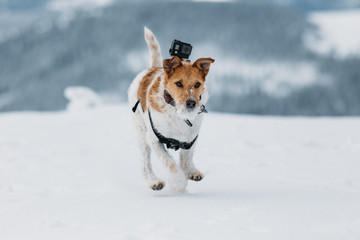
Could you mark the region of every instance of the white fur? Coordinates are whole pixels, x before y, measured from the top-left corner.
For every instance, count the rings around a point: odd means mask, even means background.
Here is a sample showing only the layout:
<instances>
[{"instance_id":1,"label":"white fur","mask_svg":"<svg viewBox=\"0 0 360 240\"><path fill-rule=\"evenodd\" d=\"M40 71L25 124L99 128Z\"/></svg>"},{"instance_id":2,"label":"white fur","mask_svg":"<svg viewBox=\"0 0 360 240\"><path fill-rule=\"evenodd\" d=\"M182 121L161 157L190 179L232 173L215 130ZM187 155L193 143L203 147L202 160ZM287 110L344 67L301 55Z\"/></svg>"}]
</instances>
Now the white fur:
<instances>
[{"instance_id":1,"label":"white fur","mask_svg":"<svg viewBox=\"0 0 360 240\"><path fill-rule=\"evenodd\" d=\"M151 30L146 27L144 27L144 31L145 39L149 48L150 60L150 65L153 67L161 67L162 65L162 58L160 46L156 38L152 32L151 31Z\"/></svg>"},{"instance_id":2,"label":"white fur","mask_svg":"<svg viewBox=\"0 0 360 240\"><path fill-rule=\"evenodd\" d=\"M144 176L150 187L164 182L157 178L152 169L150 158L150 154L151 148L158 156L167 170L169 177L168 182L171 188L178 192L184 191L186 187L188 177L197 174L201 174L194 166L192 160L195 143L190 150L180 150L180 165L178 165L168 151L155 135L151 127L148 115L148 110L143 112L140 103L135 113L131 113L133 117L133 122L135 126L142 159ZM198 114L201 105L207 103L208 95L206 91L202 95L202 99L197 107L191 112L187 109L183 107L184 104L174 107L166 103L163 113L152 110L150 106L146 107L150 110L153 122L157 130L166 137L176 139L185 142L191 142L199 133L203 117L203 114ZM160 47L155 37L149 29L145 28L145 38L149 47L152 67L157 66L162 62ZM129 88L128 95L130 108L132 108L138 100L137 93L140 82L149 70L145 70L136 76ZM148 89L149 90L157 77L161 77L160 90L157 98L160 102L164 102L162 93L165 91L163 72L159 72ZM184 121L184 119L189 119L193 125L191 128Z\"/></svg>"}]
</instances>

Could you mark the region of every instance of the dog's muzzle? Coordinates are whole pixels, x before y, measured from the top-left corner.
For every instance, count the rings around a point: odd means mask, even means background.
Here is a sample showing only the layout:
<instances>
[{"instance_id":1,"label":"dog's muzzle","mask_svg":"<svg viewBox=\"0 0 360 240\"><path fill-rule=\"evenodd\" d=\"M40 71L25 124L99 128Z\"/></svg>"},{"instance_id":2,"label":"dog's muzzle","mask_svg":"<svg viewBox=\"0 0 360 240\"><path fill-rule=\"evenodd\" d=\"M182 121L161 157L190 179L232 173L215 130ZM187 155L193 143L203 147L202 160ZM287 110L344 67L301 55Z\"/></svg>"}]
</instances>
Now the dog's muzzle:
<instances>
[{"instance_id":1,"label":"dog's muzzle","mask_svg":"<svg viewBox=\"0 0 360 240\"><path fill-rule=\"evenodd\" d=\"M188 99L186 102L186 106L187 108L192 110L193 109L194 109L196 105L196 101L192 99Z\"/></svg>"}]
</instances>

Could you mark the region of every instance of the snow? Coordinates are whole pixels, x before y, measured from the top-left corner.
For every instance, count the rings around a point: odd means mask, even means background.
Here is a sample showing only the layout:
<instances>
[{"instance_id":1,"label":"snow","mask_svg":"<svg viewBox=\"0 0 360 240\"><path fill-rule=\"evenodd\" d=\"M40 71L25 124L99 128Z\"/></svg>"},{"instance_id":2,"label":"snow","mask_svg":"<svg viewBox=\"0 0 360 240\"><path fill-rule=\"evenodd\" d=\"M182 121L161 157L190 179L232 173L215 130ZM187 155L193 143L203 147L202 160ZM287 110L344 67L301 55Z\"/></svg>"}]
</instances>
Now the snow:
<instances>
[{"instance_id":1,"label":"snow","mask_svg":"<svg viewBox=\"0 0 360 240\"><path fill-rule=\"evenodd\" d=\"M63 12L71 11L79 9L84 9L100 7L104 7L109 5L114 1L112 0L79 0L75 1L69 0L53 0L47 3L47 7L49 10Z\"/></svg>"},{"instance_id":2,"label":"snow","mask_svg":"<svg viewBox=\"0 0 360 240\"><path fill-rule=\"evenodd\" d=\"M301 60L281 60L277 59L267 60L256 60L240 56L234 57L230 56L214 45L210 44L203 44L193 50L194 62L197 57L201 57L204 52L215 59L215 63L211 65L211 70L209 74L210 81L208 81L209 88L213 89L213 93L221 94L222 92L226 92L232 95L246 95L252 92L254 87L258 88L263 92L271 96L282 97L289 95L295 90L316 85L330 85L332 82L332 77L320 71L316 62ZM142 66L148 66L143 60Z\"/></svg>"},{"instance_id":3,"label":"snow","mask_svg":"<svg viewBox=\"0 0 360 240\"><path fill-rule=\"evenodd\" d=\"M98 94L96 93L91 89L86 87L80 86L73 86L71 87L67 87L64 92L64 95L69 101L67 108L67 110L72 111L78 111L87 110L98 107L102 104L102 101Z\"/></svg>"},{"instance_id":4,"label":"snow","mask_svg":"<svg viewBox=\"0 0 360 240\"><path fill-rule=\"evenodd\" d=\"M255 83L266 93L273 96L285 96L291 93L294 89L298 89L316 84L326 85L330 83L330 77L321 73L318 69L317 65L312 62L308 61L255 61L239 59L230 59L226 57L212 67L216 79L221 79L225 77L232 78L235 76L247 82L247 84L240 84L236 87L232 86L228 86L227 92L234 94L246 94L250 91L247 87L251 87ZM220 81L215 81L210 83L213 89L222 89L227 85Z\"/></svg>"},{"instance_id":5,"label":"snow","mask_svg":"<svg viewBox=\"0 0 360 240\"><path fill-rule=\"evenodd\" d=\"M76 111L50 112L24 112L4 113L0 114L0 239L12 240L25 239L185 239L297 239L305 240L360 239L360 127L360 118L303 118L263 117L210 113L206 115L195 155L195 164L206 176L201 182L189 182L187 192L180 194L172 192L168 186L158 192L150 190L141 176L139 156L130 119L132 113L127 105L102 105L91 109ZM153 161L155 171L166 181L164 170L155 157Z\"/></svg>"},{"instance_id":6,"label":"snow","mask_svg":"<svg viewBox=\"0 0 360 240\"><path fill-rule=\"evenodd\" d=\"M320 54L330 54L332 53L336 56L342 58L353 55L359 56L360 52L360 31L358 31L360 23L360 10L356 9L352 10L315 12L309 15L309 21L315 24L320 28L318 34L307 34L305 37L305 44L313 51Z\"/></svg>"}]
</instances>

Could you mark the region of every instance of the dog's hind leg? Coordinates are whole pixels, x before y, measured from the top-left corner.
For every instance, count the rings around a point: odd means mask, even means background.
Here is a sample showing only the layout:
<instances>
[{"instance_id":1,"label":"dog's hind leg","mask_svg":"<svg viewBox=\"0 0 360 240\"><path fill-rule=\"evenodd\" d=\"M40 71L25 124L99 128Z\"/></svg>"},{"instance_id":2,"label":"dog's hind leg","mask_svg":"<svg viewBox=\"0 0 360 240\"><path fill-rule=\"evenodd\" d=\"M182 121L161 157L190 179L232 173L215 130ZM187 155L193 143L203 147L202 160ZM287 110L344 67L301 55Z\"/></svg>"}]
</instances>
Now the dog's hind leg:
<instances>
[{"instance_id":1,"label":"dog's hind leg","mask_svg":"<svg viewBox=\"0 0 360 240\"><path fill-rule=\"evenodd\" d=\"M187 183L187 178L183 172L178 166L175 161L169 153L168 153L163 144L162 144L158 141L153 139L150 137L148 137L149 141L151 144L152 149L156 152L158 156L161 160L163 164L168 171L169 175L169 184L171 188L178 192L182 192L185 190Z\"/></svg>"},{"instance_id":2,"label":"dog's hind leg","mask_svg":"<svg viewBox=\"0 0 360 240\"><path fill-rule=\"evenodd\" d=\"M181 169L183 170L186 176L190 179L194 181L201 181L204 177L204 175L194 166L193 159L194 150L195 146L194 145L191 149L187 150L185 150L181 149L180 154L180 158L179 160Z\"/></svg>"}]
</instances>

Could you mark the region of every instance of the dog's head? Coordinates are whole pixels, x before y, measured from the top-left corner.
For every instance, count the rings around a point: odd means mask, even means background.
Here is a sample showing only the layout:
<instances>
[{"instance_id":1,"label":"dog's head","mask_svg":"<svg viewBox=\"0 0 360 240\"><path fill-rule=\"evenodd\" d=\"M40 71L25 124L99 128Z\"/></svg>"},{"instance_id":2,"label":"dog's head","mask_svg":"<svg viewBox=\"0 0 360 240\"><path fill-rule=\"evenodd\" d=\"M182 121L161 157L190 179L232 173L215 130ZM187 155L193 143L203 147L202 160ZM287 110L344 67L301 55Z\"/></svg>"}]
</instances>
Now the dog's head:
<instances>
[{"instance_id":1,"label":"dog's head","mask_svg":"<svg viewBox=\"0 0 360 240\"><path fill-rule=\"evenodd\" d=\"M194 116L199 112L201 96L205 89L204 85L206 80L205 79L209 71L211 63L213 63L215 59L207 58L200 58L196 60L193 64L182 60L176 56L170 59L165 59L163 62L163 66L165 73L165 87L168 92L174 100L176 105L176 109L178 114L184 116L190 115Z\"/></svg>"}]
</instances>

